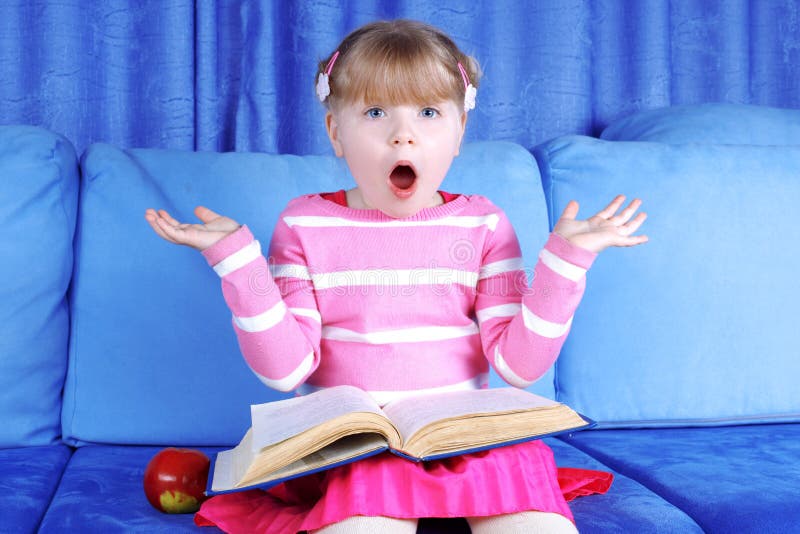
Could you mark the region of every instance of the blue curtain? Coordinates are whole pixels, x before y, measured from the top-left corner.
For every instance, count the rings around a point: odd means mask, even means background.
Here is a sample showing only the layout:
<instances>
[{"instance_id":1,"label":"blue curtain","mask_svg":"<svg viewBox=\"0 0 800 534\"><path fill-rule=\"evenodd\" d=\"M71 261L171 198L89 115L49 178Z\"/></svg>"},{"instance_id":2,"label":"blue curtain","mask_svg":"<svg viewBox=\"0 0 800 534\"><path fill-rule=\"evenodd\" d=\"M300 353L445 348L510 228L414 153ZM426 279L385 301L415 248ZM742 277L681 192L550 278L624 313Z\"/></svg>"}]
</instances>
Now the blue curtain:
<instances>
[{"instance_id":1,"label":"blue curtain","mask_svg":"<svg viewBox=\"0 0 800 534\"><path fill-rule=\"evenodd\" d=\"M108 142L125 147L155 147L224 151L259 151L305 154L329 153L322 112L313 91L315 66L352 29L373 19L405 17L428 21L446 30L464 50L477 57L485 70L476 110L471 113L467 139L508 139L529 147L561 134L597 134L608 122L636 111L674 104L731 102L800 108L800 2L796 0L609 0L472 1L418 0L376 2L356 0L259 1L171 0L143 2L139 0L0 2L0 122L40 125L66 135L80 151L93 142Z\"/></svg>"}]
</instances>

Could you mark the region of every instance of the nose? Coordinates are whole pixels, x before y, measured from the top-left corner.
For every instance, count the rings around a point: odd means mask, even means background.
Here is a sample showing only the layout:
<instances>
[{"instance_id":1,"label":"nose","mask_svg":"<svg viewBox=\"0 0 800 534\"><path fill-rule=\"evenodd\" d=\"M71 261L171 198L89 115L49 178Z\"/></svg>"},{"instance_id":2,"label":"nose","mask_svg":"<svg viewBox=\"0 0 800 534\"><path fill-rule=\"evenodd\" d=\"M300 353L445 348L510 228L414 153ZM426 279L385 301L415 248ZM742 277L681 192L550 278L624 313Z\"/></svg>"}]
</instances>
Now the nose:
<instances>
[{"instance_id":1,"label":"nose","mask_svg":"<svg viewBox=\"0 0 800 534\"><path fill-rule=\"evenodd\" d=\"M413 145L416 141L416 137L411 126L408 121L401 118L397 118L393 126L390 137L390 144L395 146L408 145Z\"/></svg>"},{"instance_id":2,"label":"nose","mask_svg":"<svg viewBox=\"0 0 800 534\"><path fill-rule=\"evenodd\" d=\"M394 135L392 140L392 144L397 145L403 145L405 144L410 145L414 145L414 138L411 134L405 133L399 133Z\"/></svg>"}]
</instances>

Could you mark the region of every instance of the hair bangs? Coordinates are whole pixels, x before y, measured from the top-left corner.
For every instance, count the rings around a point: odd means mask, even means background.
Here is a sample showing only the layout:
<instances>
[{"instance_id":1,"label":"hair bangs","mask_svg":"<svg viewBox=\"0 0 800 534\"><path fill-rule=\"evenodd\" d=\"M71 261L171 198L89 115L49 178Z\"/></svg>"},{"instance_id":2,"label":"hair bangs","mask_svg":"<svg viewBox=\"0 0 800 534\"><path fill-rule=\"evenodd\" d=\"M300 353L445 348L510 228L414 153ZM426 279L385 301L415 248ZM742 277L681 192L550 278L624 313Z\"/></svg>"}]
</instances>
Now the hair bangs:
<instances>
[{"instance_id":1,"label":"hair bangs","mask_svg":"<svg viewBox=\"0 0 800 534\"><path fill-rule=\"evenodd\" d=\"M346 73L332 92L346 102L381 103L391 105L412 104L421 105L437 103L451 100L457 102L463 99L464 89L460 74L446 68L446 64L433 50L421 48L418 43L410 43L411 47L375 47L363 51L359 57L359 66L351 65L344 69ZM458 69L454 63L453 70Z\"/></svg>"}]
</instances>

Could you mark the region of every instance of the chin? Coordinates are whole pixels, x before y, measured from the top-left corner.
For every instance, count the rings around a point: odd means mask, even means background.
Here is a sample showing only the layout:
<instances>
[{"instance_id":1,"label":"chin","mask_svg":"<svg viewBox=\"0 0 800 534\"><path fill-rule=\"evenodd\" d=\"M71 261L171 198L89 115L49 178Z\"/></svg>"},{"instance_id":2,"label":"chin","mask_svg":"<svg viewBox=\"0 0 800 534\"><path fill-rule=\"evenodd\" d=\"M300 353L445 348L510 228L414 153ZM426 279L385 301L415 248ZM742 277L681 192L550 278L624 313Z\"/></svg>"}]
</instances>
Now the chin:
<instances>
[{"instance_id":1,"label":"chin","mask_svg":"<svg viewBox=\"0 0 800 534\"><path fill-rule=\"evenodd\" d=\"M386 209L380 209L384 214L395 219L401 219L411 217L420 212L425 206L407 202L400 205L387 206Z\"/></svg>"},{"instance_id":2,"label":"chin","mask_svg":"<svg viewBox=\"0 0 800 534\"><path fill-rule=\"evenodd\" d=\"M406 218L411 217L417 214L422 209L417 209L413 210L381 210L384 214L392 218L398 219L402 219Z\"/></svg>"}]
</instances>

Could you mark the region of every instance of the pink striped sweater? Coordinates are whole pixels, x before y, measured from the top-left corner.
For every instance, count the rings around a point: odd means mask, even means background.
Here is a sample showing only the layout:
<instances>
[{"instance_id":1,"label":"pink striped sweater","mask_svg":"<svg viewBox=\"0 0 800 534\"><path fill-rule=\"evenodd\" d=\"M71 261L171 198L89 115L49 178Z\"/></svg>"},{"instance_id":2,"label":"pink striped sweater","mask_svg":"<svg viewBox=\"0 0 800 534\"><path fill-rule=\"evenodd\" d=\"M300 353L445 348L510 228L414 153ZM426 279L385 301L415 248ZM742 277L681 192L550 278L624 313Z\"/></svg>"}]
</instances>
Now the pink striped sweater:
<instances>
[{"instance_id":1,"label":"pink striped sweater","mask_svg":"<svg viewBox=\"0 0 800 534\"><path fill-rule=\"evenodd\" d=\"M246 225L202 252L221 279L224 297L233 314L233 325L245 360L263 383L272 388L303 393L338 384L351 384L370 392L379 404L422 391L439 391L486 387L490 364L508 384L525 388L543 374L557 358L585 286L585 273L597 256L552 233L539 256L532 284L528 286L517 237L505 214L485 197L464 195L405 219L393 219L376 210L358 210L341 206L316 194L291 200L276 224L267 260Z\"/></svg>"}]
</instances>

